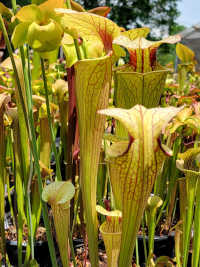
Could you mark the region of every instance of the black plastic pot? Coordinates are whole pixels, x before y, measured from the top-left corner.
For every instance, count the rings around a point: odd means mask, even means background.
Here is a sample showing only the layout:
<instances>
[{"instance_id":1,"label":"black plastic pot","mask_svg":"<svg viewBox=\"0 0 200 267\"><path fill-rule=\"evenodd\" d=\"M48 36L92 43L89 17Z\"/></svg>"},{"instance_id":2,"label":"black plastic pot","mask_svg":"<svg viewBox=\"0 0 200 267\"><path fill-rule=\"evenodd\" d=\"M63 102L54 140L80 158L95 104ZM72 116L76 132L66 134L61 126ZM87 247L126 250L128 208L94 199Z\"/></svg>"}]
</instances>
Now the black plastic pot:
<instances>
[{"instance_id":1,"label":"black plastic pot","mask_svg":"<svg viewBox=\"0 0 200 267\"><path fill-rule=\"evenodd\" d=\"M174 233L169 234L171 235L155 236L154 241L154 253L156 257L163 256L168 256L171 258L175 257L174 256ZM145 266L144 246L143 245L143 236L139 235L138 236L138 241L139 257L139 261L141 266ZM83 239L74 239L73 241L73 245L75 250L84 246L84 244ZM98 246L99 250L105 251L105 248L103 240L99 240L99 244ZM148 236L145 237L145 238L147 249L148 251ZM135 259L135 252L133 256Z\"/></svg>"},{"instance_id":2,"label":"black plastic pot","mask_svg":"<svg viewBox=\"0 0 200 267\"><path fill-rule=\"evenodd\" d=\"M172 258L174 257L174 235L173 233L169 235L157 236L157 234L154 238L154 253L156 257L165 256ZM144 266L145 262L144 249L143 236L139 235L138 236L138 243L139 257L139 261L141 266ZM148 252L148 236L145 237L145 238L147 249L147 254Z\"/></svg>"},{"instance_id":3,"label":"black plastic pot","mask_svg":"<svg viewBox=\"0 0 200 267\"><path fill-rule=\"evenodd\" d=\"M41 267L51 267L51 261L49 252L48 245L47 241L39 241L35 243L35 258ZM9 260L12 266L18 266L18 254L17 245L17 241L7 241L6 244L6 248ZM23 249L22 253L23 259L24 261L26 250L26 244L23 244Z\"/></svg>"}]
</instances>

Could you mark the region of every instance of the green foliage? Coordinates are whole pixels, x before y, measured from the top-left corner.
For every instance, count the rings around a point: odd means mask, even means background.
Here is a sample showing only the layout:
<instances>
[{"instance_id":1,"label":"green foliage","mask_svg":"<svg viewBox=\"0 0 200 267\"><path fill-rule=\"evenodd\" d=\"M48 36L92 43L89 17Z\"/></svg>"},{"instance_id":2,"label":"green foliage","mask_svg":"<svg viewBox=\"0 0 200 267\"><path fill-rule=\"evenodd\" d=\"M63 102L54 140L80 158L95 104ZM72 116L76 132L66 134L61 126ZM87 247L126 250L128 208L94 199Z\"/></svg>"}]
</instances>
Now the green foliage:
<instances>
[{"instance_id":1,"label":"green foliage","mask_svg":"<svg viewBox=\"0 0 200 267\"><path fill-rule=\"evenodd\" d=\"M6 98L5 108L0 104L0 145L6 148L0 155L1 160L0 187L2 202L0 206L0 233L4 239L4 193L5 183L11 176L16 182L14 189L16 193L17 213L14 222L17 227L18 251L18 265L22 267L22 240L24 233L24 225L28 226L27 248L24 266L39 266L34 257L34 244L42 210L53 267L58 267L46 202L50 205L63 266L69 266L68 257L68 243L70 243L74 267L77 263L73 251L74 228L77 235L87 236L91 267L99 267L98 242L98 233L102 234L106 249L108 266L130 267L139 229L148 226L149 246L145 253L146 266L173 266L173 261L164 255L155 261L154 254L154 236L156 231L169 230L173 224L180 220L177 224L181 230L179 234L179 240L175 237L177 265L186 267L189 248L191 228L194 224L193 259L193 267L198 267L200 231L199 219L200 209L200 182L196 190L196 181L200 174L199 158L200 108L198 100L200 96L200 74L193 75L195 66L194 53L188 48L178 43L176 49L177 55L183 63L179 65L178 79L158 63L165 65L175 60L175 43L181 40L179 35L151 41L146 38L150 31L147 27L125 31L120 27L140 26L144 23L175 33L182 30L182 26L173 22L177 14L177 0L154 0L90 1L82 0L83 8L73 1L53 0L32 0L30 5L21 8L12 0L13 13L9 11L12 27L7 34L7 26L0 13L0 25L10 57L1 64L0 93L0 100ZM176 215L177 185L181 172L185 173L186 201L182 199L184 188L180 194L179 200L180 210ZM110 15L119 25L105 18L110 9L106 7L95 7L103 4L113 7ZM100 214L102 226L99 226L96 210L96 203L102 204L97 210ZM51 170L52 151L55 159L56 171ZM55 138L58 128L60 135L59 149ZM60 47L63 47L66 60L59 56ZM30 4L29 1L16 1L18 5ZM138 250L136 245L136 262L139 267ZM4 250L5 240L1 239L0 246ZM193 151L194 147L198 153L193 160ZM171 75L166 87L165 83L167 75ZM14 55L11 43L18 51ZM65 165L65 173L61 172L61 165ZM148 198L153 190L156 196ZM160 221L165 222L164 226L157 225ZM187 150L187 140L192 149ZM166 156L172 157L166 161ZM46 185L48 179L51 185Z\"/></svg>"}]
</instances>

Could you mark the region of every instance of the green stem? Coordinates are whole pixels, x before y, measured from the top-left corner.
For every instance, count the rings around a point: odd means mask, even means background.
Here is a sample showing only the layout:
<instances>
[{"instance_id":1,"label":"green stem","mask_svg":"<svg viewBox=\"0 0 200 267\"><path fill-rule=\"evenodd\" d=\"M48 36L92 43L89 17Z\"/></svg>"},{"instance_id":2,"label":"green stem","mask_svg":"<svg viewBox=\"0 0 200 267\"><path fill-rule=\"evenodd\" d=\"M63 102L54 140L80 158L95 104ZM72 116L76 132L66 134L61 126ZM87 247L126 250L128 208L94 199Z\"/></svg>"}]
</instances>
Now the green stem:
<instances>
[{"instance_id":1,"label":"green stem","mask_svg":"<svg viewBox=\"0 0 200 267\"><path fill-rule=\"evenodd\" d=\"M36 136L35 131L34 121L32 107L32 97L30 93L31 91L29 86L30 84L28 78L28 74L26 68L24 68L24 79L26 88L27 98L27 102L29 118L30 126L31 146L35 164L35 168L38 180L38 184L40 196L41 199L43 187L41 175L40 170L39 158L37 148ZM52 264L55 267L57 267L56 255L52 236L51 229L48 216L48 211L46 203L42 200L42 207L44 222L46 230L47 237L49 248ZM23 58L24 54L24 53L20 54Z\"/></svg>"},{"instance_id":2,"label":"green stem","mask_svg":"<svg viewBox=\"0 0 200 267\"><path fill-rule=\"evenodd\" d=\"M136 238L135 248L136 256L136 265L139 266L139 256L138 243L138 238Z\"/></svg>"},{"instance_id":3,"label":"green stem","mask_svg":"<svg viewBox=\"0 0 200 267\"><path fill-rule=\"evenodd\" d=\"M178 229L176 229L175 236L175 252L177 267L181 267L182 265L181 266L181 262L180 258L181 260L181 254L180 252L181 248L180 250L181 236L181 231Z\"/></svg>"},{"instance_id":4,"label":"green stem","mask_svg":"<svg viewBox=\"0 0 200 267\"><path fill-rule=\"evenodd\" d=\"M183 267L186 267L187 265L189 249L191 232L192 223L194 210L194 203L196 187L196 176L192 174L188 174L186 178L187 194L188 199L187 200L186 222L185 223L183 226Z\"/></svg>"},{"instance_id":5,"label":"green stem","mask_svg":"<svg viewBox=\"0 0 200 267\"><path fill-rule=\"evenodd\" d=\"M6 155L6 141L5 143L6 136L5 131L4 120L3 111L0 115L0 160L0 237L1 235L0 244L0 250L1 254L0 263L1 265L1 260L6 257L6 251L5 232L4 222L5 210L5 183L6 171L5 173L6 165L6 159L5 161Z\"/></svg>"},{"instance_id":6,"label":"green stem","mask_svg":"<svg viewBox=\"0 0 200 267\"><path fill-rule=\"evenodd\" d=\"M34 167L33 165L32 154L30 150L30 163L29 176L26 190L27 204L28 217L29 229L30 246L31 250L31 259L34 259L34 235L32 219L31 201L30 194L31 194L31 190L30 188L33 175ZM32 95L31 76L30 57L29 54L29 47L27 44L27 51L28 69L28 77L29 85L30 95ZM32 104L32 96L30 100L31 102L31 106Z\"/></svg>"},{"instance_id":7,"label":"green stem","mask_svg":"<svg viewBox=\"0 0 200 267\"><path fill-rule=\"evenodd\" d=\"M52 264L53 267L57 267L56 255L54 245L52 236L51 229L48 216L48 211L46 203L43 201L42 200L42 205L43 217L46 230L47 237L49 248ZM31 130L33 137L33 144L32 149L35 163L35 167L38 180L38 183L40 196L41 200L42 192L43 188L41 175L40 170L39 159L38 155L37 148L36 138L34 125L33 114L31 114L30 119Z\"/></svg>"},{"instance_id":8,"label":"green stem","mask_svg":"<svg viewBox=\"0 0 200 267\"><path fill-rule=\"evenodd\" d=\"M71 252L72 262L73 260L73 266L76 267L77 266L75 256L73 244L73 241L72 236L73 232L69 231L69 240Z\"/></svg>"},{"instance_id":9,"label":"green stem","mask_svg":"<svg viewBox=\"0 0 200 267\"><path fill-rule=\"evenodd\" d=\"M83 59L81 53L80 48L78 43L78 39L74 39L74 42L77 55L78 60L82 60Z\"/></svg>"},{"instance_id":10,"label":"green stem","mask_svg":"<svg viewBox=\"0 0 200 267\"><path fill-rule=\"evenodd\" d=\"M30 189L33 173L33 166L32 153L30 153L30 170L29 177L26 190L27 207L28 218L29 232L29 236L31 252L31 259L34 259L34 237L32 221L31 201L30 196Z\"/></svg>"},{"instance_id":11,"label":"green stem","mask_svg":"<svg viewBox=\"0 0 200 267\"><path fill-rule=\"evenodd\" d=\"M56 174L58 181L62 181L62 179L60 167L60 162L56 147L55 142L55 138L52 123L51 117L50 106L48 92L47 81L45 71L44 61L41 57L41 64L43 80L45 92L46 103L47 113L49 127L51 135L52 147L53 152L55 157L56 165Z\"/></svg>"},{"instance_id":12,"label":"green stem","mask_svg":"<svg viewBox=\"0 0 200 267\"><path fill-rule=\"evenodd\" d=\"M199 266L200 250L200 182L199 178L198 178L196 194L196 206L195 210L194 227L194 234L193 245L192 262L192 267L197 267Z\"/></svg>"},{"instance_id":13,"label":"green stem","mask_svg":"<svg viewBox=\"0 0 200 267\"><path fill-rule=\"evenodd\" d=\"M13 208L11 196L10 192L11 192L10 184L9 175L6 175L7 192L8 196L8 200L10 208L10 211L14 226L15 225L16 225L14 213Z\"/></svg>"},{"instance_id":14,"label":"green stem","mask_svg":"<svg viewBox=\"0 0 200 267\"><path fill-rule=\"evenodd\" d=\"M34 158L35 162L35 166L38 180L40 196L41 198L43 188L42 183L42 181L40 171L39 159L37 151L37 147L35 131L33 116L32 107L31 105L31 111L29 120L27 115L24 101L20 82L15 62L13 55L12 49L8 36L3 19L1 14L0 16L0 27L3 33L6 44L12 64L14 73L15 73L17 86L18 86L19 94L24 115L27 129L29 134L29 137ZM44 222L46 229L48 243L52 262L53 267L57 267L56 257L53 240L49 221L48 216L48 211L46 203L42 201L42 206L43 212ZM30 121L30 125L31 129L29 127L29 123Z\"/></svg>"},{"instance_id":15,"label":"green stem","mask_svg":"<svg viewBox=\"0 0 200 267\"><path fill-rule=\"evenodd\" d=\"M149 230L148 232L149 232L148 236L149 236L148 242L149 248L148 260L150 264L150 260L151 260L154 249L154 243L155 229L156 225L155 220L156 220L155 216L156 214L156 210L153 210L150 214Z\"/></svg>"},{"instance_id":16,"label":"green stem","mask_svg":"<svg viewBox=\"0 0 200 267\"><path fill-rule=\"evenodd\" d=\"M70 0L66 0L66 5L68 9L71 9L71 1Z\"/></svg>"},{"instance_id":17,"label":"green stem","mask_svg":"<svg viewBox=\"0 0 200 267\"><path fill-rule=\"evenodd\" d=\"M12 0L12 5L13 13L16 14L17 9L16 0Z\"/></svg>"},{"instance_id":18,"label":"green stem","mask_svg":"<svg viewBox=\"0 0 200 267\"><path fill-rule=\"evenodd\" d=\"M78 43L78 39L74 39L74 43L77 55L78 60L81 60L82 58L79 45ZM66 0L66 5L68 9L72 9L71 5L71 1L70 0Z\"/></svg>"},{"instance_id":19,"label":"green stem","mask_svg":"<svg viewBox=\"0 0 200 267\"><path fill-rule=\"evenodd\" d=\"M158 215L156 222L156 226L158 224L162 215L164 210L168 204L169 201L176 182L178 171L176 167L176 163L177 155L180 151L181 149L181 142L182 142L181 138L177 138L173 146L173 157L170 159L168 159L169 164L168 165L168 171L167 175L169 178L169 187L167 193L167 195Z\"/></svg>"},{"instance_id":20,"label":"green stem","mask_svg":"<svg viewBox=\"0 0 200 267\"><path fill-rule=\"evenodd\" d=\"M146 239L146 235L144 225L144 218L143 216L142 224L142 228L143 242L144 250L145 262L147 262L147 252Z\"/></svg>"},{"instance_id":21,"label":"green stem","mask_svg":"<svg viewBox=\"0 0 200 267\"><path fill-rule=\"evenodd\" d=\"M75 204L75 208L73 221L72 226L72 230L71 231L73 235L74 229L74 228L76 224L78 213L78 209L80 201L81 193L80 189L78 189L78 193L77 200Z\"/></svg>"}]
</instances>

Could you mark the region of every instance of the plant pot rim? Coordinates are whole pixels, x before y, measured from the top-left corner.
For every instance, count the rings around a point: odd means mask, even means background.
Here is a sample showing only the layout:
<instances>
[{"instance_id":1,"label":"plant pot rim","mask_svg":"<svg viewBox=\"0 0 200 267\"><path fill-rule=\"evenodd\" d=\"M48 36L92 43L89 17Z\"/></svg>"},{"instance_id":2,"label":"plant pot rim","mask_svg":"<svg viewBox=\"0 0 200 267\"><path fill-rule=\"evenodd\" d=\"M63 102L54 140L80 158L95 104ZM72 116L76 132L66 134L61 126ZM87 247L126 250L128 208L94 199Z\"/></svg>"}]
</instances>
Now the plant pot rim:
<instances>
[{"instance_id":1,"label":"plant pot rim","mask_svg":"<svg viewBox=\"0 0 200 267\"><path fill-rule=\"evenodd\" d=\"M7 238L6 243L8 245L13 246L17 246L17 240L8 240ZM39 240L34 242L34 246L40 246L45 243L47 243L47 241L46 240L42 241L43 240ZM23 241L22 244L22 246L26 247L27 246L27 242L25 241Z\"/></svg>"},{"instance_id":2,"label":"plant pot rim","mask_svg":"<svg viewBox=\"0 0 200 267\"><path fill-rule=\"evenodd\" d=\"M163 241L168 239L169 237L169 235L165 235L159 236L160 235L155 235L154 238L155 241ZM136 237L140 240L142 240L144 238L143 235L139 235ZM148 235L145 235L145 240L148 240L149 236L148 238Z\"/></svg>"}]
</instances>

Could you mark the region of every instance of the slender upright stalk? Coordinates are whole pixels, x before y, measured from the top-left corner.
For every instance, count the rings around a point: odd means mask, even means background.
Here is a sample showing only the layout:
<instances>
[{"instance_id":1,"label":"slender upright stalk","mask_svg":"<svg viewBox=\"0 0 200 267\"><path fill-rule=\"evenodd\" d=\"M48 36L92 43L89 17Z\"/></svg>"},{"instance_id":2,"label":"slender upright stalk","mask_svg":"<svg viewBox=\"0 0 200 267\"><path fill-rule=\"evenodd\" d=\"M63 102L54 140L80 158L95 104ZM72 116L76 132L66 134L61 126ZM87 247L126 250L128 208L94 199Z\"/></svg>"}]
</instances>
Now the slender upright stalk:
<instances>
[{"instance_id":1,"label":"slender upright stalk","mask_svg":"<svg viewBox=\"0 0 200 267\"><path fill-rule=\"evenodd\" d=\"M150 196L148 200L147 212L148 224L148 233L149 238L148 240L149 250L148 261L148 265L151 262L154 250L154 240L156 225L156 216L157 210L163 203L163 202L159 196L153 195L154 196Z\"/></svg>"},{"instance_id":2,"label":"slender upright stalk","mask_svg":"<svg viewBox=\"0 0 200 267\"><path fill-rule=\"evenodd\" d=\"M13 119L13 129L14 143L13 141L15 160L15 171L14 169L15 177L15 187L17 195L17 213L18 211L17 220L17 237L18 257L18 266L22 266L22 253L23 225L25 221L24 204L23 184L22 175L21 161L22 154L21 152L22 148L20 134L19 125L19 121L17 117Z\"/></svg>"},{"instance_id":3,"label":"slender upright stalk","mask_svg":"<svg viewBox=\"0 0 200 267\"><path fill-rule=\"evenodd\" d=\"M136 238L135 248L136 256L136 265L139 266L139 251L138 242L138 238Z\"/></svg>"},{"instance_id":4,"label":"slender upright stalk","mask_svg":"<svg viewBox=\"0 0 200 267\"><path fill-rule=\"evenodd\" d=\"M41 64L43 80L45 92L46 103L47 111L48 122L51 135L52 147L53 152L55 157L56 165L56 172L57 180L60 181L62 180L62 177L60 168L60 164L59 155L58 155L55 143L55 138L52 123L51 113L50 108L48 92L47 81L45 71L44 61L41 57Z\"/></svg>"},{"instance_id":5,"label":"slender upright stalk","mask_svg":"<svg viewBox=\"0 0 200 267\"><path fill-rule=\"evenodd\" d=\"M40 196L41 198L43 188L40 170L39 158L38 156L36 138L34 122L33 115L32 107L31 105L28 107L29 111L29 117L27 114L20 83L18 73L13 55L12 49L8 36L3 20L1 14L0 17L0 27L2 30L7 47L12 64L19 92L19 94L23 111L27 129L28 130L29 138L35 162L35 168L37 175L39 188ZM57 267L57 264L55 251L49 222L47 206L45 202L42 202L43 215L44 219L49 247L52 263L53 267ZM29 95L27 99L27 104L30 104L31 94L30 96L30 91L27 89L26 91ZM27 88L29 88L29 85L26 84ZM29 127L30 124L30 129Z\"/></svg>"},{"instance_id":6,"label":"slender upright stalk","mask_svg":"<svg viewBox=\"0 0 200 267\"><path fill-rule=\"evenodd\" d=\"M181 251L180 245L181 243L181 233L180 229L176 229L175 236L175 252L177 267L181 267L182 266L181 263L181 255L180 251Z\"/></svg>"},{"instance_id":7,"label":"slender upright stalk","mask_svg":"<svg viewBox=\"0 0 200 267\"><path fill-rule=\"evenodd\" d=\"M66 5L68 9L71 9L71 1L70 0L66 0Z\"/></svg>"},{"instance_id":8,"label":"slender upright stalk","mask_svg":"<svg viewBox=\"0 0 200 267\"><path fill-rule=\"evenodd\" d=\"M16 0L10 0L12 1L12 5L13 13L16 14L17 9Z\"/></svg>"},{"instance_id":9,"label":"slender upright stalk","mask_svg":"<svg viewBox=\"0 0 200 267\"><path fill-rule=\"evenodd\" d=\"M4 222L5 208L5 182L6 174L5 172L6 164L5 160L6 156L6 151L5 147L6 143L5 141L6 137L5 133L4 116L4 104L0 103L0 148L1 146L0 153L0 237L1 235L0 242L0 249L2 256L2 258L5 258L6 254L5 232ZM0 260L0 265L1 263L1 258Z\"/></svg>"},{"instance_id":10,"label":"slender upright stalk","mask_svg":"<svg viewBox=\"0 0 200 267\"><path fill-rule=\"evenodd\" d=\"M183 242L184 246L183 255L183 267L187 267L189 248L190 244L191 232L193 218L194 210L194 205L196 186L196 177L195 177L192 175L188 175L186 179L187 195L188 195L187 204L186 221L183 227Z\"/></svg>"},{"instance_id":11,"label":"slender upright stalk","mask_svg":"<svg viewBox=\"0 0 200 267\"><path fill-rule=\"evenodd\" d=\"M185 216L184 214L185 219L183 221L183 267L186 267L188 262L188 258L190 242L191 238L191 231L193 222L193 218L195 209L195 198L197 191L198 185L198 181L200 177L199 159L200 151L200 147L196 147L198 148L192 148L183 153L178 155L177 165L177 169L178 168L185 173L186 187L186 194L187 200L185 210ZM197 206L198 208L198 203Z\"/></svg>"},{"instance_id":12,"label":"slender upright stalk","mask_svg":"<svg viewBox=\"0 0 200 267\"><path fill-rule=\"evenodd\" d=\"M200 181L199 178L197 182L196 199L196 204L194 220L194 234L193 245L192 262L192 267L197 267L199 266L200 252Z\"/></svg>"}]
</instances>

